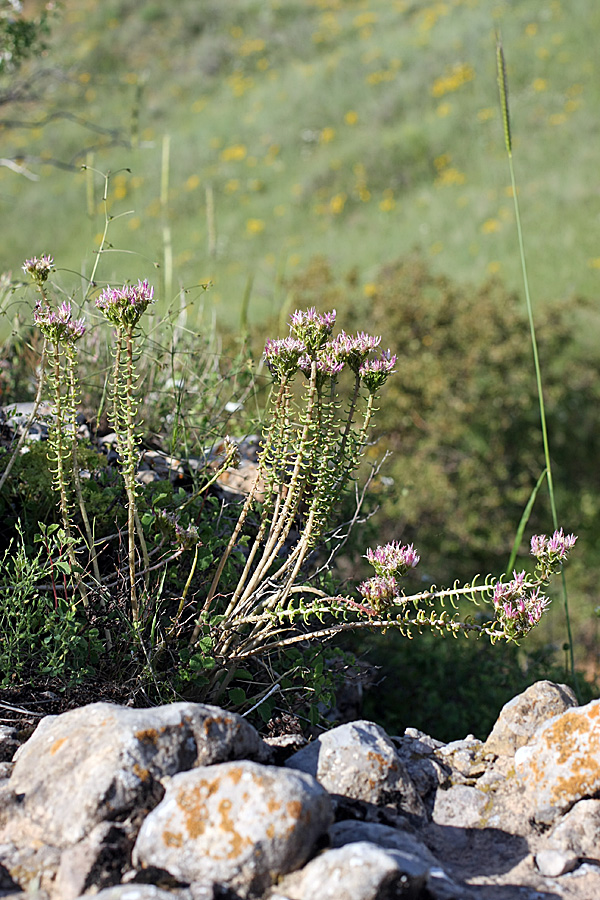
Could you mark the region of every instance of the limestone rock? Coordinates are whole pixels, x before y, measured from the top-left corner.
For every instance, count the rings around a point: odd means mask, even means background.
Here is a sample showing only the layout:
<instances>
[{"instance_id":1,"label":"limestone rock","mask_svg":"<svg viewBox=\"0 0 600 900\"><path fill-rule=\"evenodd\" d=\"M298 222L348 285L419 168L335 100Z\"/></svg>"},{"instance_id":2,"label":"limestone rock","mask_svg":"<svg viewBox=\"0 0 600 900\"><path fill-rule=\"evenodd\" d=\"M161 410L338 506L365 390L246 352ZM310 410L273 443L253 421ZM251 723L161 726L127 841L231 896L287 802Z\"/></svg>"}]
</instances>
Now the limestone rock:
<instances>
[{"instance_id":1,"label":"limestone rock","mask_svg":"<svg viewBox=\"0 0 600 900\"><path fill-rule=\"evenodd\" d=\"M435 756L446 766L450 768L449 780L453 784L469 784L483 773L486 767L482 757L482 742L471 735L465 739L451 742L436 750Z\"/></svg>"},{"instance_id":2,"label":"limestone rock","mask_svg":"<svg viewBox=\"0 0 600 900\"><path fill-rule=\"evenodd\" d=\"M424 842L406 831L380 824L349 820L333 823L329 830L330 846L336 848L352 843L369 842L387 850L396 850L419 858L429 867L438 867L439 863Z\"/></svg>"},{"instance_id":3,"label":"limestone rock","mask_svg":"<svg viewBox=\"0 0 600 900\"><path fill-rule=\"evenodd\" d=\"M195 766L244 755L258 748L259 736L243 718L214 707L190 703L178 703L152 709L131 709L107 703L96 703L63 714L44 718L33 735L17 752L15 765L9 784L14 793L21 796L25 816L43 828L48 841L61 849L83 839L95 825L129 811L153 791L157 780Z\"/></svg>"},{"instance_id":4,"label":"limestone rock","mask_svg":"<svg viewBox=\"0 0 600 900\"><path fill-rule=\"evenodd\" d=\"M277 894L293 900L383 900L396 897L418 898L429 874L429 866L418 857L396 850L386 850L367 842L356 842L325 852L308 863L300 872L288 877L278 887Z\"/></svg>"},{"instance_id":5,"label":"limestone rock","mask_svg":"<svg viewBox=\"0 0 600 900\"><path fill-rule=\"evenodd\" d=\"M429 813L430 800L438 788L447 784L450 774L450 767L435 755L435 751L442 749L444 744L413 728L407 728L403 736L392 738L399 757L406 769L417 791L428 807Z\"/></svg>"},{"instance_id":6,"label":"limestone rock","mask_svg":"<svg viewBox=\"0 0 600 900\"><path fill-rule=\"evenodd\" d=\"M45 892L51 889L55 873L58 865L60 853L57 849L38 840L35 845L27 847L19 847L9 842L0 845L0 871L4 882L10 886L11 882L29 894L37 890Z\"/></svg>"},{"instance_id":7,"label":"limestone rock","mask_svg":"<svg viewBox=\"0 0 600 900\"><path fill-rule=\"evenodd\" d=\"M277 876L291 871L305 863L319 837L328 829L332 819L331 802L327 793L314 778L303 773L245 761L202 767L174 776L168 783L164 799L146 818L140 830L133 854L134 865L157 866L184 882L215 882L227 884L244 896L266 889Z\"/></svg>"},{"instance_id":8,"label":"limestone rock","mask_svg":"<svg viewBox=\"0 0 600 900\"><path fill-rule=\"evenodd\" d=\"M105 889L94 895L97 900L179 900L186 896L192 900L190 892L173 892L162 889L153 885L147 885L133 884L131 885L120 885ZM77 898L77 900L89 900L89 894Z\"/></svg>"},{"instance_id":9,"label":"limestone rock","mask_svg":"<svg viewBox=\"0 0 600 900\"><path fill-rule=\"evenodd\" d=\"M485 816L491 806L490 799L487 795L475 787L459 784L451 787L447 790L439 790L436 795L432 818L436 824L461 828L469 828L480 827L484 824Z\"/></svg>"},{"instance_id":10,"label":"limestone rock","mask_svg":"<svg viewBox=\"0 0 600 900\"><path fill-rule=\"evenodd\" d=\"M549 877L558 877L573 870L578 865L578 859L577 855L571 852L552 849L544 849L536 854L535 860L538 868L542 875Z\"/></svg>"},{"instance_id":11,"label":"limestone rock","mask_svg":"<svg viewBox=\"0 0 600 900\"><path fill-rule=\"evenodd\" d=\"M500 756L506 755L513 756L517 749L530 742L538 728L551 718L562 713L568 709L577 706L577 700L571 688L563 684L556 684L549 681L539 681L511 700L503 707L493 728L484 745L484 751Z\"/></svg>"},{"instance_id":12,"label":"limestone rock","mask_svg":"<svg viewBox=\"0 0 600 900\"><path fill-rule=\"evenodd\" d=\"M363 720L339 726L324 734L286 760L286 767L300 770L314 776L329 792L375 804L393 803L402 811L426 818L426 810L416 789L391 740L383 729L373 723Z\"/></svg>"},{"instance_id":13,"label":"limestone rock","mask_svg":"<svg viewBox=\"0 0 600 900\"><path fill-rule=\"evenodd\" d=\"M551 833L547 835L546 842L549 847L559 850L574 852L577 857L600 862L600 800L592 799L585 799L576 803L568 813L562 817Z\"/></svg>"},{"instance_id":14,"label":"limestone rock","mask_svg":"<svg viewBox=\"0 0 600 900\"><path fill-rule=\"evenodd\" d=\"M551 719L538 730L533 741L519 749L515 755L515 766L523 786L532 799L535 819L541 823L552 823L558 815L567 811L580 799L593 796L600 788L600 700L595 700L582 707L572 708Z\"/></svg>"},{"instance_id":15,"label":"limestone rock","mask_svg":"<svg viewBox=\"0 0 600 900\"><path fill-rule=\"evenodd\" d=\"M53 887L54 892L63 900L72 900L91 887L102 888L114 885L120 882L122 873L129 865L133 843L126 830L120 823L102 822L97 826L81 841L63 851Z\"/></svg>"}]
</instances>

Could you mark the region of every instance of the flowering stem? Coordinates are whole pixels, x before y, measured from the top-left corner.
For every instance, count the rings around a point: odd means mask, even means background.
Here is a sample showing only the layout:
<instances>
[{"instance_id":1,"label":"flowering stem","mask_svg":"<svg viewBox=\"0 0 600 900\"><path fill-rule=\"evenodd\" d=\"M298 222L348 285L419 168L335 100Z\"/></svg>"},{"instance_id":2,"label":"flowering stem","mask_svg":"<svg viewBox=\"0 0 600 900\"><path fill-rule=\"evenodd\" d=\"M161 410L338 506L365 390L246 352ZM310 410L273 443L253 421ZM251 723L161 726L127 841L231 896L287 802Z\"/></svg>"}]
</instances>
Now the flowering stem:
<instances>
[{"instance_id":1,"label":"flowering stem","mask_svg":"<svg viewBox=\"0 0 600 900\"><path fill-rule=\"evenodd\" d=\"M126 375L124 405L125 423L123 472L128 499L128 552L132 618L135 625L139 619L139 607L136 590L135 524L136 502L135 477L136 457L135 427L133 411L134 395L133 350L132 327L125 330Z\"/></svg>"}]
</instances>

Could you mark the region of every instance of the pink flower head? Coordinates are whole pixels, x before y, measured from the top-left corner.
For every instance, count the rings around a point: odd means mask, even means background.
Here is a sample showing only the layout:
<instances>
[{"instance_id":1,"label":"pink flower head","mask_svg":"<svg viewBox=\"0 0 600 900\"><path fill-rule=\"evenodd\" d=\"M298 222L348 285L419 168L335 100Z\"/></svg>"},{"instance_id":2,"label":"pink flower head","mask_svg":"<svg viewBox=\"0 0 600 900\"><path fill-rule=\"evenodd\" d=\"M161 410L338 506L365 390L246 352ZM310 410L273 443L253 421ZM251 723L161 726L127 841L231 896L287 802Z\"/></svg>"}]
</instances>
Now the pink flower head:
<instances>
[{"instance_id":1,"label":"pink flower head","mask_svg":"<svg viewBox=\"0 0 600 900\"><path fill-rule=\"evenodd\" d=\"M381 576L377 575L360 584L358 588L359 592L367 603L376 610L382 610L393 604L399 597L396 580L392 575Z\"/></svg>"},{"instance_id":2,"label":"pink flower head","mask_svg":"<svg viewBox=\"0 0 600 900\"><path fill-rule=\"evenodd\" d=\"M135 326L147 308L154 300L154 288L148 284L147 280L138 280L137 285L125 285L119 289L107 287L96 300L96 305L104 314L107 320L118 327L128 327Z\"/></svg>"},{"instance_id":3,"label":"pink flower head","mask_svg":"<svg viewBox=\"0 0 600 900\"><path fill-rule=\"evenodd\" d=\"M321 314L313 307L305 311L296 310L291 316L290 327L290 332L295 338L304 342L308 351L315 351L323 345L331 333L335 323L336 315L335 310Z\"/></svg>"},{"instance_id":4,"label":"pink flower head","mask_svg":"<svg viewBox=\"0 0 600 900\"><path fill-rule=\"evenodd\" d=\"M496 583L492 600L496 610L496 618L502 626L507 636L516 639L525 636L540 620L544 611L548 607L550 600L540 593L539 587L533 589L527 586L525 570L519 573L513 572L513 579L508 582L500 582Z\"/></svg>"},{"instance_id":5,"label":"pink flower head","mask_svg":"<svg viewBox=\"0 0 600 900\"><path fill-rule=\"evenodd\" d=\"M381 337L372 336L360 331L356 336L349 335L342 331L332 342L332 347L338 358L348 363L349 367L358 375L361 367L366 360L370 352L374 351L379 345L381 341Z\"/></svg>"},{"instance_id":6,"label":"pink flower head","mask_svg":"<svg viewBox=\"0 0 600 900\"><path fill-rule=\"evenodd\" d=\"M54 261L52 256L48 255L43 255L38 259L36 256L26 260L22 268L25 273L30 275L37 284L42 285L48 279L49 275L54 268Z\"/></svg>"},{"instance_id":7,"label":"pink flower head","mask_svg":"<svg viewBox=\"0 0 600 900\"><path fill-rule=\"evenodd\" d=\"M531 539L531 553L537 560L542 572L542 577L547 578L565 562L577 539L574 534L565 535L562 528L555 531L550 539L545 535L534 535Z\"/></svg>"},{"instance_id":8,"label":"pink flower head","mask_svg":"<svg viewBox=\"0 0 600 900\"><path fill-rule=\"evenodd\" d=\"M292 377L297 371L299 367L299 357L305 352L306 348L303 342L292 337L279 340L268 340L265 345L264 352L264 358L271 373L278 382Z\"/></svg>"},{"instance_id":9,"label":"pink flower head","mask_svg":"<svg viewBox=\"0 0 600 900\"><path fill-rule=\"evenodd\" d=\"M393 373L396 360L396 355L392 355L390 349L383 351L379 359L373 360L367 360L359 367L359 374L370 393L375 393L385 382L388 376Z\"/></svg>"},{"instance_id":10,"label":"pink flower head","mask_svg":"<svg viewBox=\"0 0 600 900\"><path fill-rule=\"evenodd\" d=\"M370 547L364 556L375 569L377 575L400 577L404 575L418 564L420 557L415 550L413 545L402 545L398 542L394 541L383 546L379 546L373 551Z\"/></svg>"},{"instance_id":11,"label":"pink flower head","mask_svg":"<svg viewBox=\"0 0 600 900\"><path fill-rule=\"evenodd\" d=\"M312 365L314 361L316 370L317 386L321 387L328 378L334 378L344 369L344 362L338 358L330 343L325 343L313 356L305 352L298 360L298 366L307 378L310 378L312 371Z\"/></svg>"},{"instance_id":12,"label":"pink flower head","mask_svg":"<svg viewBox=\"0 0 600 900\"><path fill-rule=\"evenodd\" d=\"M34 322L46 337L55 344L62 343L72 343L82 337L85 332L85 322L83 318L73 320L71 303L65 300L56 310L52 310L50 306L38 300L33 314Z\"/></svg>"}]
</instances>

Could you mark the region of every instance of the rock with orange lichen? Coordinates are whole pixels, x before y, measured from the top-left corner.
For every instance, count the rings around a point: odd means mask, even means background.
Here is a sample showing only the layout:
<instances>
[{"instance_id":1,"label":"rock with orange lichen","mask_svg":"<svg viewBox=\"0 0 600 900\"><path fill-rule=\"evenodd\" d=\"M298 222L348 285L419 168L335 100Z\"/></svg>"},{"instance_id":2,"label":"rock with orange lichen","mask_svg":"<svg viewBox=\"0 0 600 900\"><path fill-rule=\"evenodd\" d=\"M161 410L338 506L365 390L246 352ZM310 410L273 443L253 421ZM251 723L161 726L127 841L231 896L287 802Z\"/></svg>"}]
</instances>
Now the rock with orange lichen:
<instances>
[{"instance_id":1,"label":"rock with orange lichen","mask_svg":"<svg viewBox=\"0 0 600 900\"><path fill-rule=\"evenodd\" d=\"M426 818L425 807L392 741L382 728L374 723L362 720L340 726L324 733L320 737L288 759L285 765L312 774L329 792L376 805L391 803L400 811Z\"/></svg>"},{"instance_id":2,"label":"rock with orange lichen","mask_svg":"<svg viewBox=\"0 0 600 900\"><path fill-rule=\"evenodd\" d=\"M585 706L569 709L545 723L537 732L534 739L527 745L520 748L515 755L516 771L523 787L533 802L534 816L537 822L548 824L570 809L578 800L595 796L600 789L600 700L594 700Z\"/></svg>"},{"instance_id":3,"label":"rock with orange lichen","mask_svg":"<svg viewBox=\"0 0 600 900\"><path fill-rule=\"evenodd\" d=\"M262 893L277 877L300 867L310 856L318 839L326 832L332 821L332 803L327 793L314 778L304 773L243 761L198 768L175 776L169 780L163 800L143 821L133 853L134 864L164 869L181 882L220 883L234 889L242 896Z\"/></svg>"},{"instance_id":4,"label":"rock with orange lichen","mask_svg":"<svg viewBox=\"0 0 600 900\"><path fill-rule=\"evenodd\" d=\"M43 830L44 839L61 849L80 841L100 822L126 814L137 806L143 808L147 798L162 790L158 782L162 777L190 769L195 765L222 761L255 752L260 742L257 732L241 717L215 707L191 703L178 703L150 709L134 709L101 702L43 719L34 734L19 750L9 784L12 794L19 797L19 818L25 832L30 826ZM9 839L14 839L14 825Z\"/></svg>"},{"instance_id":5,"label":"rock with orange lichen","mask_svg":"<svg viewBox=\"0 0 600 900\"><path fill-rule=\"evenodd\" d=\"M530 686L526 690L509 701L502 709L492 731L485 742L483 750L498 756L513 756L516 750L530 741L539 727L551 718L562 713L568 709L577 706L577 699L571 688L563 684L556 684L546 680L542 680Z\"/></svg>"}]
</instances>

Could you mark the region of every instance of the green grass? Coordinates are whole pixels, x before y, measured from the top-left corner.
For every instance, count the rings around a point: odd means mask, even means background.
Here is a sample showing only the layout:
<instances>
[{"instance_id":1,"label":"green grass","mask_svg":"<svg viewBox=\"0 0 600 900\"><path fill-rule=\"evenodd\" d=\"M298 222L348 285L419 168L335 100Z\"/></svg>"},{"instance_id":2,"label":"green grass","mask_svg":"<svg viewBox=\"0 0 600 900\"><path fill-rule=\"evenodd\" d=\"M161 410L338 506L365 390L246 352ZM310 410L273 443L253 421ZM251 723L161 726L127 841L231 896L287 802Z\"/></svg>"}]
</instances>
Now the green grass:
<instances>
[{"instance_id":1,"label":"green grass","mask_svg":"<svg viewBox=\"0 0 600 900\"><path fill-rule=\"evenodd\" d=\"M537 298L567 298L575 292L594 296L598 286L600 253L592 223L596 218L594 137L600 115L600 100L595 61L600 8L593 0L580 0L574 10L559 2L490 3L476 0L448 0L444 3L334 0L204 3L181 0L172 9L158 3L137 4L125 1L72 0L54 24L47 58L27 67L32 71L42 65L61 72L47 78L38 103L1 109L3 120L37 121L59 110L78 115L112 133L104 136L66 119L55 119L39 129L4 127L4 156L24 155L29 169L41 178L35 183L0 167L0 200L4 225L0 269L16 272L24 256L51 251L61 267L90 274L94 242L102 230L101 177L94 178L95 205L88 211L90 175L79 171L87 148L96 148L88 160L100 171L127 169L111 178L109 204L112 216L130 212L111 224L111 245L140 255L113 253L102 258L98 276L105 282L146 276L159 283L165 223L172 231L175 289L210 279L215 284L209 297L221 325L236 327L247 278L254 278L250 318L256 322L277 313L285 297L285 280L322 252L340 274L354 267L367 294L381 264L420 246L435 268L461 281L479 282L497 272L510 287L520 288L520 269L495 79L494 30L501 27L509 66L523 227L527 237L530 277ZM160 206L163 135L171 138L168 202ZM214 191L216 250L211 256L205 197ZM69 172L35 157L49 157L74 166Z\"/></svg>"}]
</instances>

